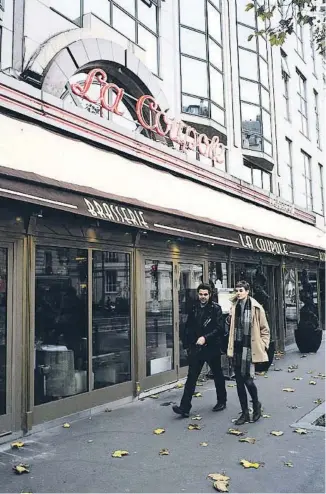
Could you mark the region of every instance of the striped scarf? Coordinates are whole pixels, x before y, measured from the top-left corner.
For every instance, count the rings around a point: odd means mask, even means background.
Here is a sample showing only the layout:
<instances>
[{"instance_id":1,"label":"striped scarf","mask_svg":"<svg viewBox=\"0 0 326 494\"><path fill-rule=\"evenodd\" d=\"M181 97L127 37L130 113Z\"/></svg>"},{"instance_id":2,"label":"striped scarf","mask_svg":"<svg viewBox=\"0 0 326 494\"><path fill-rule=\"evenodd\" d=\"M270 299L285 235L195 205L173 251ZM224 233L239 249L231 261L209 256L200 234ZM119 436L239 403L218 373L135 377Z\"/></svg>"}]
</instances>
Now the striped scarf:
<instances>
[{"instance_id":1,"label":"striped scarf","mask_svg":"<svg viewBox=\"0 0 326 494\"><path fill-rule=\"evenodd\" d=\"M234 365L237 367L241 367L241 373L244 377L250 375L250 371L252 358L251 351L251 334L252 312L252 306L250 297L248 297L242 312L241 304L238 300L236 307L235 316L235 358Z\"/></svg>"}]
</instances>

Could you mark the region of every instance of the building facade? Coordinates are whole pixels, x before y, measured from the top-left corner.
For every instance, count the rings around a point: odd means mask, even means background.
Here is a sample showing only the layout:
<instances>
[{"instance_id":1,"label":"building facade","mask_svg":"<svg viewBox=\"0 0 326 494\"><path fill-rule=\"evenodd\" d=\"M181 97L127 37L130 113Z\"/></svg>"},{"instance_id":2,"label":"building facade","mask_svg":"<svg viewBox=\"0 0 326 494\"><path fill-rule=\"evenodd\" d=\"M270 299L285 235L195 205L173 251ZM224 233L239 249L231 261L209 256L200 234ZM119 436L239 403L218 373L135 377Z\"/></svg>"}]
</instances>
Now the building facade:
<instances>
[{"instance_id":1,"label":"building facade","mask_svg":"<svg viewBox=\"0 0 326 494\"><path fill-rule=\"evenodd\" d=\"M45 422L119 399L131 400L159 386L171 384L187 374L187 362L180 340L187 314L200 281L210 282L225 312L230 291L239 278L250 281L254 295L264 306L270 320L273 350L293 342L300 318L302 284L309 279L319 329L325 326L325 220L323 182L325 134L325 98L321 57L316 52L308 29L299 27L282 48L271 48L263 37L247 39L261 23L253 11L245 12L246 0L227 2L223 0L15 0L0 0L0 291L1 298L0 351L0 441L41 426Z\"/></svg>"}]
</instances>

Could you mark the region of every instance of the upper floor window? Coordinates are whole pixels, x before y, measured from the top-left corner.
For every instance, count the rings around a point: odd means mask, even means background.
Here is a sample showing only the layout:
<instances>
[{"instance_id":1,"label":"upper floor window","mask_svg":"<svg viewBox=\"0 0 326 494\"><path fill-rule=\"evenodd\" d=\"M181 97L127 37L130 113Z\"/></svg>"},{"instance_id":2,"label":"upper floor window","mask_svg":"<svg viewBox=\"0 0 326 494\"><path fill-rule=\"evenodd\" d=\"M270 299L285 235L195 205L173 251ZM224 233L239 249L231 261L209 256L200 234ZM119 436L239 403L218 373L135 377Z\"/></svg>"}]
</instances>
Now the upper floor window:
<instances>
[{"instance_id":1,"label":"upper floor window","mask_svg":"<svg viewBox=\"0 0 326 494\"><path fill-rule=\"evenodd\" d=\"M322 212L323 216L325 214L324 195L324 185L323 187L324 179L324 174L323 165L319 163L318 165L319 169L320 185L321 203Z\"/></svg>"},{"instance_id":2,"label":"upper floor window","mask_svg":"<svg viewBox=\"0 0 326 494\"><path fill-rule=\"evenodd\" d=\"M180 43L182 112L213 119L218 123L225 127L225 112L223 70L223 55L220 0L179 0L180 18Z\"/></svg>"},{"instance_id":3,"label":"upper floor window","mask_svg":"<svg viewBox=\"0 0 326 494\"><path fill-rule=\"evenodd\" d=\"M313 206L312 186L311 167L311 157L301 149L301 158L298 165L298 173L296 173L296 200L297 204L306 209L312 212Z\"/></svg>"},{"instance_id":4,"label":"upper floor window","mask_svg":"<svg viewBox=\"0 0 326 494\"><path fill-rule=\"evenodd\" d=\"M84 0L84 14L91 13L95 15L118 31L133 42L141 46L146 52L146 62L149 68L153 73L158 74L159 70L159 29L157 0Z\"/></svg>"},{"instance_id":5,"label":"upper floor window","mask_svg":"<svg viewBox=\"0 0 326 494\"><path fill-rule=\"evenodd\" d=\"M250 12L245 12L247 0L237 1L237 18L238 48L240 83L241 116L242 124L242 148L258 151L263 151L272 156L272 139L271 118L270 97L269 76L267 43L264 36L255 37L253 32L262 28L261 22L257 17L253 8ZM247 39L252 36L251 42ZM257 8L259 4L255 2Z\"/></svg>"},{"instance_id":6,"label":"upper floor window","mask_svg":"<svg viewBox=\"0 0 326 494\"><path fill-rule=\"evenodd\" d=\"M289 86L290 72L288 66L287 60L287 56L283 50L281 50L282 71L283 89L284 111L285 118L290 121L291 120L290 115L290 109L289 90Z\"/></svg>"},{"instance_id":7,"label":"upper floor window","mask_svg":"<svg viewBox=\"0 0 326 494\"><path fill-rule=\"evenodd\" d=\"M317 145L320 149L321 148L320 129L319 107L319 96L316 90L314 90L314 107L315 117L316 133L316 137Z\"/></svg>"},{"instance_id":8,"label":"upper floor window","mask_svg":"<svg viewBox=\"0 0 326 494\"><path fill-rule=\"evenodd\" d=\"M300 23L298 23L295 16L294 24L296 37L297 43L297 51L301 58L304 59L304 52L303 33L303 25Z\"/></svg>"},{"instance_id":9,"label":"upper floor window","mask_svg":"<svg viewBox=\"0 0 326 494\"><path fill-rule=\"evenodd\" d=\"M314 27L310 26L310 40L311 56L313 64L313 70L315 76L317 74L316 65L316 49L313 34L313 28Z\"/></svg>"},{"instance_id":10,"label":"upper floor window","mask_svg":"<svg viewBox=\"0 0 326 494\"><path fill-rule=\"evenodd\" d=\"M69 0L71 1L63 0L49 0L48 4L51 9L52 10L60 14L69 20L73 22L79 26L82 26L82 0Z\"/></svg>"},{"instance_id":11,"label":"upper floor window","mask_svg":"<svg viewBox=\"0 0 326 494\"><path fill-rule=\"evenodd\" d=\"M297 69L297 92L299 100L299 105L298 110L300 117L300 128L302 133L308 138L308 119L307 98L306 79Z\"/></svg>"},{"instance_id":12,"label":"upper floor window","mask_svg":"<svg viewBox=\"0 0 326 494\"><path fill-rule=\"evenodd\" d=\"M293 171L292 148L292 141L286 137L286 144L285 167L281 177L281 189L282 197L290 202L294 201L293 175Z\"/></svg>"},{"instance_id":13,"label":"upper floor window","mask_svg":"<svg viewBox=\"0 0 326 494\"><path fill-rule=\"evenodd\" d=\"M265 190L272 193L272 178L271 174L264 171L256 167L246 160L244 160L244 164L245 180L255 186Z\"/></svg>"}]
</instances>

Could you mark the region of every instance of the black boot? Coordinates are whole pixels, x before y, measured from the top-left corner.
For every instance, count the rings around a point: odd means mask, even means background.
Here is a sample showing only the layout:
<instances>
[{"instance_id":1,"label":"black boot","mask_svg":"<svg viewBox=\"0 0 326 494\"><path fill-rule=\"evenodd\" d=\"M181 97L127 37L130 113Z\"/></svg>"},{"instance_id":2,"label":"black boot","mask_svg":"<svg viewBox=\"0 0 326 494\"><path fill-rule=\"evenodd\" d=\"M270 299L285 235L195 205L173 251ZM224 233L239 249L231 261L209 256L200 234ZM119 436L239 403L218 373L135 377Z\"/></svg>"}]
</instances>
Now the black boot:
<instances>
[{"instance_id":1,"label":"black boot","mask_svg":"<svg viewBox=\"0 0 326 494\"><path fill-rule=\"evenodd\" d=\"M226 407L226 403L223 403L219 402L213 407L212 411L216 412L224 410Z\"/></svg>"},{"instance_id":2,"label":"black boot","mask_svg":"<svg viewBox=\"0 0 326 494\"><path fill-rule=\"evenodd\" d=\"M182 417L187 418L189 417L189 412L184 411L182 408L177 405L173 405L173 407L172 408L175 413L182 416Z\"/></svg>"},{"instance_id":3,"label":"black boot","mask_svg":"<svg viewBox=\"0 0 326 494\"><path fill-rule=\"evenodd\" d=\"M258 421L262 414L262 412L261 407L262 407L260 402L256 402L258 403L253 404L253 422L254 422Z\"/></svg>"},{"instance_id":4,"label":"black boot","mask_svg":"<svg viewBox=\"0 0 326 494\"><path fill-rule=\"evenodd\" d=\"M243 410L242 413L239 418L235 421L235 425L243 425L247 422L250 422L250 418L249 411L247 408L247 410Z\"/></svg>"}]
</instances>

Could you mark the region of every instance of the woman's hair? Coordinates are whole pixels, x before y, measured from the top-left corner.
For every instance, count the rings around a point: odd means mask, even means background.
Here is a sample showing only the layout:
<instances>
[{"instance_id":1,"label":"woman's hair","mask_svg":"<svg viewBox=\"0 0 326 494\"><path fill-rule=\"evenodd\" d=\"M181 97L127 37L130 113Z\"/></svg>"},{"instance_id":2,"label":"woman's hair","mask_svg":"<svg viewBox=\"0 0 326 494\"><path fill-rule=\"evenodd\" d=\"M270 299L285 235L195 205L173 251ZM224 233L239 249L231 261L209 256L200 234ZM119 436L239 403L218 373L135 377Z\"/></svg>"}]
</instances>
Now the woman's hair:
<instances>
[{"instance_id":1,"label":"woman's hair","mask_svg":"<svg viewBox=\"0 0 326 494\"><path fill-rule=\"evenodd\" d=\"M243 288L247 291L251 290L250 289L250 284L247 282L243 280L236 282L235 288Z\"/></svg>"}]
</instances>

